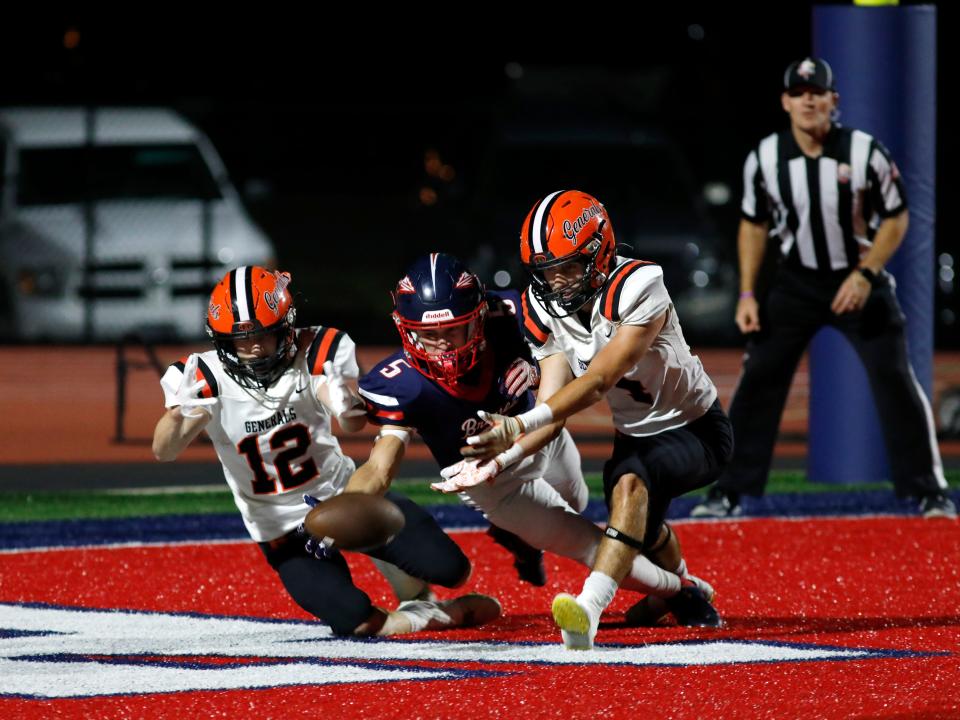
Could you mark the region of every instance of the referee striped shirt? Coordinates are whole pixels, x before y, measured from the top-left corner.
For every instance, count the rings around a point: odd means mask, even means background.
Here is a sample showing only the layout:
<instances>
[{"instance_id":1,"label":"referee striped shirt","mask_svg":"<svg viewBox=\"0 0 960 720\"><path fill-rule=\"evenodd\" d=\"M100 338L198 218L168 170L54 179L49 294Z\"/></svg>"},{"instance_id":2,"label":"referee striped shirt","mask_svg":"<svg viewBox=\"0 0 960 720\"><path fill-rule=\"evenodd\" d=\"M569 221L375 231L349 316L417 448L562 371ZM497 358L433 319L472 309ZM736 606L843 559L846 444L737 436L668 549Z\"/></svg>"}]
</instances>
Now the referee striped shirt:
<instances>
[{"instance_id":1,"label":"referee striped shirt","mask_svg":"<svg viewBox=\"0 0 960 720\"><path fill-rule=\"evenodd\" d=\"M836 271L858 266L861 252L865 252L883 219L897 215L906 207L906 197L898 169L884 146L869 134L834 124L824 141L822 154L815 159L804 155L789 129L766 137L749 153L744 166L744 190L741 210L744 218L755 223L770 222L770 235L778 238L785 261L792 266L825 271Z\"/></svg>"}]
</instances>

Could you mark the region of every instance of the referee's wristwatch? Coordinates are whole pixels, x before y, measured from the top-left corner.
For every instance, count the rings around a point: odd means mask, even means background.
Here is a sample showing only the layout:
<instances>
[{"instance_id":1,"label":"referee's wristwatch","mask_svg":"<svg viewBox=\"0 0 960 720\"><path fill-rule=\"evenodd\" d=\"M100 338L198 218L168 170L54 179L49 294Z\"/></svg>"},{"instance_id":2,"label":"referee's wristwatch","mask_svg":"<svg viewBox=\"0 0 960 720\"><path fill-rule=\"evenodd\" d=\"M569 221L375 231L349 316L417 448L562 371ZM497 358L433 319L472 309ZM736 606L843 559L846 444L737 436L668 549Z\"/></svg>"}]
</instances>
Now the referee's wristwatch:
<instances>
[{"instance_id":1,"label":"referee's wristwatch","mask_svg":"<svg viewBox=\"0 0 960 720\"><path fill-rule=\"evenodd\" d=\"M868 267L864 266L857 267L857 271L870 283L871 287L875 287L878 281L878 277L876 273Z\"/></svg>"}]
</instances>

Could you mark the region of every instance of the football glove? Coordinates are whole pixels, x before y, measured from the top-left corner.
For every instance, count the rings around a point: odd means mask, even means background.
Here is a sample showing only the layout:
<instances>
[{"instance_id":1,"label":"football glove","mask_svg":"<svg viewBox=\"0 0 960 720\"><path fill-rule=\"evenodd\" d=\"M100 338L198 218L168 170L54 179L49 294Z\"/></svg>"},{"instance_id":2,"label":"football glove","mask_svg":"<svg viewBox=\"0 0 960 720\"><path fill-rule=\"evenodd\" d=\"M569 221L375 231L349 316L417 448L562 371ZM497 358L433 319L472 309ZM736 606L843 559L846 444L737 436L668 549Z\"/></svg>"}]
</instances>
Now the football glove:
<instances>
[{"instance_id":1,"label":"football glove","mask_svg":"<svg viewBox=\"0 0 960 720\"><path fill-rule=\"evenodd\" d=\"M441 476L445 478L443 482L431 484L431 488L442 493L457 493L469 488L486 483L492 482L503 468L494 459L485 462L474 460L462 460L441 470Z\"/></svg>"},{"instance_id":2,"label":"football glove","mask_svg":"<svg viewBox=\"0 0 960 720\"><path fill-rule=\"evenodd\" d=\"M198 355L194 353L189 355L183 369L183 376L175 395L175 401L179 405L181 417L190 418L196 418L205 413L212 416L212 410L208 407L217 403L219 398L213 397L207 398L200 396L201 391L207 384L206 380L197 380Z\"/></svg>"},{"instance_id":3,"label":"football glove","mask_svg":"<svg viewBox=\"0 0 960 720\"><path fill-rule=\"evenodd\" d=\"M308 554L313 556L318 559L328 559L334 556L337 551L331 543L326 542L326 539L319 539L314 537L307 532L303 522L296 529L297 533L305 539L304 549ZM305 493L302 497L305 504L312 508L319 504L320 500Z\"/></svg>"},{"instance_id":4,"label":"football glove","mask_svg":"<svg viewBox=\"0 0 960 720\"><path fill-rule=\"evenodd\" d=\"M539 387L540 373L537 366L521 358L517 358L508 368L501 383L501 392L512 399L522 396L526 391Z\"/></svg>"},{"instance_id":5,"label":"football glove","mask_svg":"<svg viewBox=\"0 0 960 720\"><path fill-rule=\"evenodd\" d=\"M507 450L524 431L523 424L516 417L501 415L480 410L477 416L494 426L479 434L471 436L466 439L467 447L462 449L462 454L466 457L491 457Z\"/></svg>"},{"instance_id":6,"label":"football glove","mask_svg":"<svg viewBox=\"0 0 960 720\"><path fill-rule=\"evenodd\" d=\"M350 417L362 415L366 413L365 405L362 399L348 386L344 377L331 361L326 361L324 365L324 376L326 380L331 411L339 417Z\"/></svg>"}]
</instances>

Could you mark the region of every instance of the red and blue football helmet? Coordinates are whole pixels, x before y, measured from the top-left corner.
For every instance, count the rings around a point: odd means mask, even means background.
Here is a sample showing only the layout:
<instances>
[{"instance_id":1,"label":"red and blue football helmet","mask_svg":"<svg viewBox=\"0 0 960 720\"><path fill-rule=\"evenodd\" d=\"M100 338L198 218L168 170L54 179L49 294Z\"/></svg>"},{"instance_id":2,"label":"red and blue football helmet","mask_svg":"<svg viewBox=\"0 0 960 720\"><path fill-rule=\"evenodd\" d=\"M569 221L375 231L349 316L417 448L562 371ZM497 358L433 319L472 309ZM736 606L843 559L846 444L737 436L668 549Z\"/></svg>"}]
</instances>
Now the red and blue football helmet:
<instances>
[{"instance_id":1,"label":"red and blue football helmet","mask_svg":"<svg viewBox=\"0 0 960 720\"><path fill-rule=\"evenodd\" d=\"M477 276L455 257L441 253L433 253L420 257L412 263L392 294L395 307L393 314L408 362L425 376L449 386L455 386L460 379L477 365L486 346L484 328L487 309L484 287ZM463 345L440 352L428 352L421 340L421 333L426 330L458 328L462 326L466 329L466 339Z\"/></svg>"}]
</instances>

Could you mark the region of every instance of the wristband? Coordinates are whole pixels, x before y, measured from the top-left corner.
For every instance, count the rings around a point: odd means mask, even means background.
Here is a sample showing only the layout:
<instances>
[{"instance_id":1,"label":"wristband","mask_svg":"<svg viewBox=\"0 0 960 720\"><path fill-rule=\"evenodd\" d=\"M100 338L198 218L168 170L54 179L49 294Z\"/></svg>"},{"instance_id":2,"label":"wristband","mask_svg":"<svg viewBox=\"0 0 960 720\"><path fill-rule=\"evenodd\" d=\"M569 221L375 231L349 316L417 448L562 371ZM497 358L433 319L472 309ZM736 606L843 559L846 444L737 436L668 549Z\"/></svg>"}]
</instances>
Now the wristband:
<instances>
[{"instance_id":1,"label":"wristband","mask_svg":"<svg viewBox=\"0 0 960 720\"><path fill-rule=\"evenodd\" d=\"M375 439L376 441L385 436L392 436L401 440L404 445L408 445L411 439L409 431L395 427L382 427Z\"/></svg>"},{"instance_id":2,"label":"wristband","mask_svg":"<svg viewBox=\"0 0 960 720\"><path fill-rule=\"evenodd\" d=\"M869 268L864 266L861 266L856 269L873 287L877 281L877 275L874 271Z\"/></svg>"},{"instance_id":3,"label":"wristband","mask_svg":"<svg viewBox=\"0 0 960 720\"><path fill-rule=\"evenodd\" d=\"M739 293L739 299L755 298L754 297L754 292L750 290L746 290Z\"/></svg>"},{"instance_id":4,"label":"wristband","mask_svg":"<svg viewBox=\"0 0 960 720\"><path fill-rule=\"evenodd\" d=\"M510 448L496 456L495 461L501 471L506 468L514 464L523 458L525 453L523 449L518 443L514 443Z\"/></svg>"},{"instance_id":5,"label":"wristband","mask_svg":"<svg viewBox=\"0 0 960 720\"><path fill-rule=\"evenodd\" d=\"M521 423L523 432L531 432L550 424L553 420L553 413L551 408L546 403L542 403L531 410L516 416L516 419Z\"/></svg>"}]
</instances>

